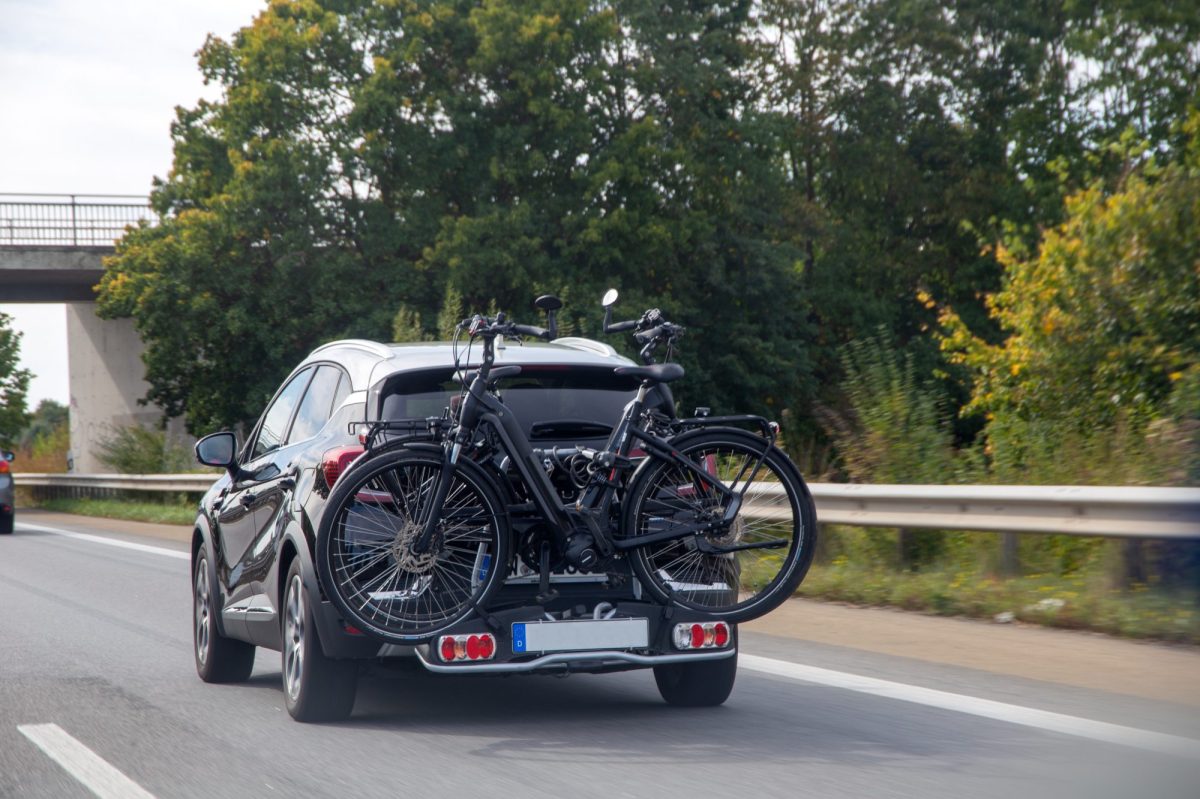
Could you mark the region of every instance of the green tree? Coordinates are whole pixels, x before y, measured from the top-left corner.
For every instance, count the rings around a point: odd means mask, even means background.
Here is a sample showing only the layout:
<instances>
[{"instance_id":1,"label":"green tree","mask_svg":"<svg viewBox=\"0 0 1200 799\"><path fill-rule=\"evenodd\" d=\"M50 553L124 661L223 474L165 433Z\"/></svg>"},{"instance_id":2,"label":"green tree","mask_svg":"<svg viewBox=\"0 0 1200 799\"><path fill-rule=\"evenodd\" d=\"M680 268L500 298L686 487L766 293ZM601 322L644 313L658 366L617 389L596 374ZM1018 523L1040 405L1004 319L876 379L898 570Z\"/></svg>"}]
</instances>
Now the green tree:
<instances>
[{"instance_id":1,"label":"green tree","mask_svg":"<svg viewBox=\"0 0 1200 799\"><path fill-rule=\"evenodd\" d=\"M30 417L28 424L20 434L18 446L26 450L32 450L40 439L48 438L54 434L61 428L65 428L69 422L69 412L67 406L51 399L42 399Z\"/></svg>"},{"instance_id":2,"label":"green tree","mask_svg":"<svg viewBox=\"0 0 1200 799\"><path fill-rule=\"evenodd\" d=\"M1117 191L1108 192L1099 180L1067 199L1065 223L1046 231L1036 252L1027 252L1018 243L998 250L1006 271L1003 288L988 300L990 311L1007 335L998 345L976 337L951 310L942 315L948 331L944 344L954 359L972 369L976 381L969 408L998 416L1053 420L1077 430L1110 427L1121 420L1137 424L1160 415L1176 383L1200 361L1200 171L1200 114L1194 114L1187 124L1188 146L1180 161L1160 167L1152 157L1131 169Z\"/></svg>"},{"instance_id":3,"label":"green tree","mask_svg":"<svg viewBox=\"0 0 1200 799\"><path fill-rule=\"evenodd\" d=\"M599 312L592 304L607 285L619 285L631 312L655 304L692 329L684 356L691 376L685 391L703 405L767 410L803 400L809 384L803 344L804 312L789 246L779 241L777 170L764 137L756 88L747 71L751 2L722 4L619 2L608 3L429 0L318 2L275 2L228 42L212 37L200 53L203 75L222 89L222 99L179 111L173 130L175 158L171 174L156 186L153 201L164 221L132 231L122 240L101 284L100 311L110 316L131 315L145 341L150 398L172 414L186 411L191 429L199 431L252 418L286 370L313 345L341 335L388 336L399 307L446 330L445 304L460 296L464 312L495 307L526 315L533 296L547 290L587 300L589 316L570 317L583 334L597 332Z\"/></svg>"},{"instance_id":4,"label":"green tree","mask_svg":"<svg viewBox=\"0 0 1200 799\"><path fill-rule=\"evenodd\" d=\"M29 370L19 368L20 342L23 334L11 329L11 316L0 313L0 446L7 448L14 446L18 437L28 421L26 394L32 376Z\"/></svg>"}]
</instances>

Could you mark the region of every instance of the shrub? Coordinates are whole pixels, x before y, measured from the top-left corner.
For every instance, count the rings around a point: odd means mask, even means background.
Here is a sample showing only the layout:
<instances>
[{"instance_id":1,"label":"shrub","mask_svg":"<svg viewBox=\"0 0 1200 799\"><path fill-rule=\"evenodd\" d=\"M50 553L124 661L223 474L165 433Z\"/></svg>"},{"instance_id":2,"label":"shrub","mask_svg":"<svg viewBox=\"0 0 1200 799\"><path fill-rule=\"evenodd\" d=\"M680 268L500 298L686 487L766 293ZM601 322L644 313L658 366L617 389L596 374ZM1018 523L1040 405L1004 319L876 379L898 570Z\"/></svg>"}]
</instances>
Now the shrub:
<instances>
[{"instance_id":1,"label":"shrub","mask_svg":"<svg viewBox=\"0 0 1200 799\"><path fill-rule=\"evenodd\" d=\"M195 465L190 449L172 440L165 431L146 428L139 425L129 425L123 427L111 428L98 444L95 454L100 461L120 473L137 474L174 473L188 470Z\"/></svg>"}]
</instances>

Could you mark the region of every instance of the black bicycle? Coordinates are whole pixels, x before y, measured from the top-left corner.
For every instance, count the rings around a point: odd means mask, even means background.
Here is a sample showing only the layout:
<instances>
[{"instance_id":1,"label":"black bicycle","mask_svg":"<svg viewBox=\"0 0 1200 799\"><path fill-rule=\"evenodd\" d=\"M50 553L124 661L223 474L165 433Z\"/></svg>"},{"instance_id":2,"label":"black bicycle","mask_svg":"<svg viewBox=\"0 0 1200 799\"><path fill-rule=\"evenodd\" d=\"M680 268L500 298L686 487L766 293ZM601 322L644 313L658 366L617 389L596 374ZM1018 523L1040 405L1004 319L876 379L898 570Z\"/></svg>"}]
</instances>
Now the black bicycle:
<instances>
[{"instance_id":1,"label":"black bicycle","mask_svg":"<svg viewBox=\"0 0 1200 799\"><path fill-rule=\"evenodd\" d=\"M548 478L543 464L562 453L533 449L517 419L494 390L498 380L520 374L520 365L494 366L496 337L552 337L546 329L477 315L459 325L459 330L484 346L479 369L463 374L459 349L454 363L465 387L441 418L370 423L367 452L335 483L317 534L317 565L325 593L352 624L383 639L404 644L426 640L475 612L485 613L490 595L506 580L515 558L510 528L507 478L490 465L507 456L536 514L542 518L562 559L578 571L603 571L617 559L627 558L642 588L656 599L735 624L766 614L788 598L807 572L815 550L817 527L811 496L798 469L774 443L778 427L759 416L676 418L654 399L685 373L677 363L653 363L653 353L664 344L669 356L684 329L650 310L638 320L611 323L615 290L605 296L605 332L633 331L647 365L617 367L616 372L642 381L635 399L629 403L603 450L574 449L569 454L587 459L589 479L574 502L564 503ZM543 544L542 579L545 587L549 568Z\"/></svg>"}]
</instances>

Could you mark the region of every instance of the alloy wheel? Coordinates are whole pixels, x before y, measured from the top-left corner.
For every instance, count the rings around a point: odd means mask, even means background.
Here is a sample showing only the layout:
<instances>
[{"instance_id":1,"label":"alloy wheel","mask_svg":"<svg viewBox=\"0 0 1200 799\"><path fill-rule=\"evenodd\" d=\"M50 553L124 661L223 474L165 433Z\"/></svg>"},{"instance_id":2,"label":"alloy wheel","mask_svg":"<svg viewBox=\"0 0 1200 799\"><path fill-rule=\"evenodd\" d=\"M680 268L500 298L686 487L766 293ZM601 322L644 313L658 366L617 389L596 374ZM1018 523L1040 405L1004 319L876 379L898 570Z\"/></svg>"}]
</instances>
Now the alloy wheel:
<instances>
[{"instance_id":1,"label":"alloy wheel","mask_svg":"<svg viewBox=\"0 0 1200 799\"><path fill-rule=\"evenodd\" d=\"M207 663L209 652L211 633L210 595L207 564L206 560L202 559L198 564L195 585L195 644L197 660L202 664Z\"/></svg>"},{"instance_id":2,"label":"alloy wheel","mask_svg":"<svg viewBox=\"0 0 1200 799\"><path fill-rule=\"evenodd\" d=\"M289 696L294 702L299 694L304 663L304 624L303 585L299 575L294 575L289 585L285 606L284 655L284 670L285 688Z\"/></svg>"}]
</instances>

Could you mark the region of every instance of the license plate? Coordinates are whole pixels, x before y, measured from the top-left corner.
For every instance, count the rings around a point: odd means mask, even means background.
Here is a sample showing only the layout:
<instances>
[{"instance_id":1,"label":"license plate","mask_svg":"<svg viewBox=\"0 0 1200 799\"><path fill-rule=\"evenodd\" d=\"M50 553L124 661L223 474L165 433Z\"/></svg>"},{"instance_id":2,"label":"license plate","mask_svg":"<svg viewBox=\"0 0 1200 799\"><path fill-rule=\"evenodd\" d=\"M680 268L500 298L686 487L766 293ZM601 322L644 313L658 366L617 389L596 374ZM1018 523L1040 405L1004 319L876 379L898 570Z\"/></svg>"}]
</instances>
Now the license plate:
<instances>
[{"instance_id":1,"label":"license plate","mask_svg":"<svg viewBox=\"0 0 1200 799\"><path fill-rule=\"evenodd\" d=\"M617 619L546 621L519 623L512 624L513 653L578 651L595 650L642 648L648 646L648 620L643 618L633 619Z\"/></svg>"}]
</instances>

